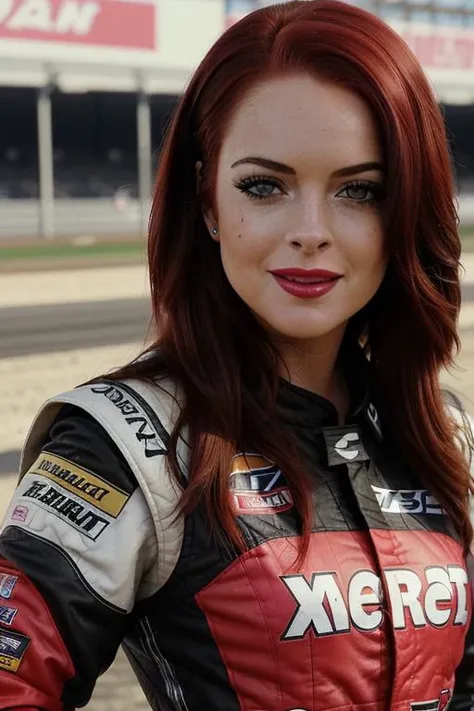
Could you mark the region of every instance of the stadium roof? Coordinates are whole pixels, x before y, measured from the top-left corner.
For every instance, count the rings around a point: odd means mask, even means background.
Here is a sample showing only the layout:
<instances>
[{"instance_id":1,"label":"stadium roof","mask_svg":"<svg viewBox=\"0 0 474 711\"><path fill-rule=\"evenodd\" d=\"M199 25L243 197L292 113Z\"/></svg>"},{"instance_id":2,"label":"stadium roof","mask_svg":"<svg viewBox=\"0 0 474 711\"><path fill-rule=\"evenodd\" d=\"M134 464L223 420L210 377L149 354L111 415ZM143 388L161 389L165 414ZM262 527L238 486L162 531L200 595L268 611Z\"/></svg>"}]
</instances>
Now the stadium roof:
<instances>
[{"instance_id":1,"label":"stadium roof","mask_svg":"<svg viewBox=\"0 0 474 711\"><path fill-rule=\"evenodd\" d=\"M239 16L231 11L242 6L242 0L92 0L3 0L0 10L0 86L37 87L53 84L64 92L111 91L180 94L191 74L211 44L228 25ZM474 27L447 26L398 20L390 23L404 37L423 65L441 101L448 103L474 103Z\"/></svg>"}]
</instances>

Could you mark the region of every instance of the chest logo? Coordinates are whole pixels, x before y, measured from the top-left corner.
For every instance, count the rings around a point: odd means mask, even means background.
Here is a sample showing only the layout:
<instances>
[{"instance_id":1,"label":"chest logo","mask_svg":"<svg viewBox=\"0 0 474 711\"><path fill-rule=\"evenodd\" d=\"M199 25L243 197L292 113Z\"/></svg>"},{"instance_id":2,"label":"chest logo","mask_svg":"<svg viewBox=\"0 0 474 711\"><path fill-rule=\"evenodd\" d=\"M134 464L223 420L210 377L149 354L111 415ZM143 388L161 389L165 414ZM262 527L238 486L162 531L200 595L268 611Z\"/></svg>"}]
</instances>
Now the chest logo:
<instances>
[{"instance_id":1,"label":"chest logo","mask_svg":"<svg viewBox=\"0 0 474 711\"><path fill-rule=\"evenodd\" d=\"M430 495L428 491L424 490L393 490L372 486L374 492L379 505L382 512L386 513L403 514L442 515L445 513L441 506L434 497Z\"/></svg>"},{"instance_id":2,"label":"chest logo","mask_svg":"<svg viewBox=\"0 0 474 711\"><path fill-rule=\"evenodd\" d=\"M309 581L303 574L284 576L280 578L297 604L294 614L282 636L282 640L302 639L311 631L316 637L346 633L353 628L363 632L372 632L382 625L383 617L384 588L390 605L392 623L395 630L403 630L413 627L443 627L450 622L454 625L465 625L468 618L467 574L463 566L449 565L445 567L427 567L424 572L424 581L415 571L405 568L383 570L383 581L374 571L360 570L351 577L346 589L343 590L335 572L313 573Z\"/></svg>"},{"instance_id":3,"label":"chest logo","mask_svg":"<svg viewBox=\"0 0 474 711\"><path fill-rule=\"evenodd\" d=\"M338 454L345 459L349 460L353 460L360 454L358 449L351 448L351 444L355 442L359 442L360 438L357 432L349 432L342 437L335 443L334 447Z\"/></svg>"},{"instance_id":4,"label":"chest logo","mask_svg":"<svg viewBox=\"0 0 474 711\"><path fill-rule=\"evenodd\" d=\"M325 441L328 461L328 466L337 466L344 464L366 461L369 458L364 446L359 429L354 426L339 426L335 427L327 427L323 429L323 433Z\"/></svg>"},{"instance_id":5,"label":"chest logo","mask_svg":"<svg viewBox=\"0 0 474 711\"><path fill-rule=\"evenodd\" d=\"M240 453L233 458L229 486L235 509L238 515L269 515L285 512L293 507L293 499L287 481L279 468L266 458L254 453Z\"/></svg>"}]
</instances>

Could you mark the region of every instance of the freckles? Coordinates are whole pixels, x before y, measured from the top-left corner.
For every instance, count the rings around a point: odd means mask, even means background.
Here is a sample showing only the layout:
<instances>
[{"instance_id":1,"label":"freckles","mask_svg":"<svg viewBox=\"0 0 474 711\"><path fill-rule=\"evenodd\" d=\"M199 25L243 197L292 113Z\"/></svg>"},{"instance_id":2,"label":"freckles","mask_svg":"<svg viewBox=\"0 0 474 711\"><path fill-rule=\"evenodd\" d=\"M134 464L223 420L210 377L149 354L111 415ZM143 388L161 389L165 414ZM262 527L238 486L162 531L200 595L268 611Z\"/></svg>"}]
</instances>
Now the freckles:
<instances>
[{"instance_id":1,"label":"freckles","mask_svg":"<svg viewBox=\"0 0 474 711\"><path fill-rule=\"evenodd\" d=\"M240 223L241 229L244 222L244 217L242 213L241 213L239 221ZM239 230L238 234L238 238L239 240L242 239L242 234Z\"/></svg>"}]
</instances>

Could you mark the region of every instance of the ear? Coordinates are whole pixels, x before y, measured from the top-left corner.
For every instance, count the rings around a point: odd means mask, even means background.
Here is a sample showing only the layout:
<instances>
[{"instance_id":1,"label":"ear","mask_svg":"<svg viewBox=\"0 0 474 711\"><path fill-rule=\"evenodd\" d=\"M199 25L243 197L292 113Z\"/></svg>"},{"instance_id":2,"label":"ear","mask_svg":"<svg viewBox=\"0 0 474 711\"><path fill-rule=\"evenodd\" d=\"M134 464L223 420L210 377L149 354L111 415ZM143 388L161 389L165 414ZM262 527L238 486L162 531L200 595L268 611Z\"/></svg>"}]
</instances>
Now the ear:
<instances>
[{"instance_id":1,"label":"ear","mask_svg":"<svg viewBox=\"0 0 474 711\"><path fill-rule=\"evenodd\" d=\"M202 211L203 218L210 235L212 239L218 242L220 241L219 231L217 225L217 221L212 210L211 209L207 210L203 206Z\"/></svg>"}]
</instances>

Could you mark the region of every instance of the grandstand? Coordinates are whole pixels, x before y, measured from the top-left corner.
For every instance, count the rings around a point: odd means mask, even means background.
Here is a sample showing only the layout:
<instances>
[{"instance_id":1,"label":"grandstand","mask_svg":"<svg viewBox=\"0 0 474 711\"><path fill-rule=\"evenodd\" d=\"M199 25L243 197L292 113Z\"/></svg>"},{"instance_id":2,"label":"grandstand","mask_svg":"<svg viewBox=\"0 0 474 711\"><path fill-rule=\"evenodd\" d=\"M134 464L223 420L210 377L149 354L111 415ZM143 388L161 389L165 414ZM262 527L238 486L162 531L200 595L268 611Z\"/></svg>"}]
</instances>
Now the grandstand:
<instances>
[{"instance_id":1,"label":"grandstand","mask_svg":"<svg viewBox=\"0 0 474 711\"><path fill-rule=\"evenodd\" d=\"M145 225L154 170L164 127L190 73L219 33L248 12L270 2L260 0L9 0L0 14L0 100L3 130L0 134L0 196L3 220L0 226L0 237L15 234L48 236L95 231L137 232ZM443 106L451 142L459 192L463 196L474 195L474 0L351 0L382 17L402 35L422 62Z\"/></svg>"}]
</instances>

